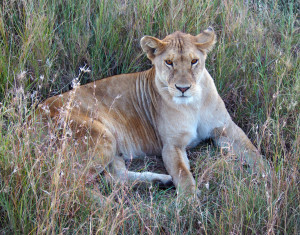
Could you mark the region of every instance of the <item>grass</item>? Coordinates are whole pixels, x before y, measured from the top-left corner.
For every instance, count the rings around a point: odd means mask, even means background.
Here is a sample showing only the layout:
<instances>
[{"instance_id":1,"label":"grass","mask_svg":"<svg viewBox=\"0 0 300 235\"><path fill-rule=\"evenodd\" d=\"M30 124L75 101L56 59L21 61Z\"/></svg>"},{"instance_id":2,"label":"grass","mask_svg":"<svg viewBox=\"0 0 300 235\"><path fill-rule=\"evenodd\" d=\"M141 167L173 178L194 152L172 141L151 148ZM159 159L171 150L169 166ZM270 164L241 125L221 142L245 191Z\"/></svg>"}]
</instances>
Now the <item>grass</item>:
<instances>
[{"instance_id":1,"label":"grass","mask_svg":"<svg viewBox=\"0 0 300 235\"><path fill-rule=\"evenodd\" d=\"M183 1L147 0L117 1L69 0L13 1L5 0L0 3L0 212L0 232L11 234L56 233L103 234L263 234L299 234L300 228L300 114L299 103L300 99L299 20L299 3L295 1L244 1L236 0L216 1ZM269 180L259 178L240 168L230 157L216 149L208 142L189 153L193 173L202 193L198 200L180 200L173 189L160 190L155 186L141 186L137 184L114 185L107 182L100 175L97 181L86 184L84 172L73 174L82 160L76 153L77 144L66 135L58 138L50 123L46 138L35 120L29 122L28 117L33 114L36 104L48 97L69 90L73 79L78 75L80 67L87 65L92 71L82 77L81 84L116 74L139 71L149 68L150 64L139 46L139 39L146 34L161 38L177 30L195 34L211 25L215 28L219 42L207 58L206 66L214 79L217 87L232 117L247 134L272 165L273 170ZM141 162L133 162L130 166L143 170L164 171L159 157Z\"/></svg>"}]
</instances>

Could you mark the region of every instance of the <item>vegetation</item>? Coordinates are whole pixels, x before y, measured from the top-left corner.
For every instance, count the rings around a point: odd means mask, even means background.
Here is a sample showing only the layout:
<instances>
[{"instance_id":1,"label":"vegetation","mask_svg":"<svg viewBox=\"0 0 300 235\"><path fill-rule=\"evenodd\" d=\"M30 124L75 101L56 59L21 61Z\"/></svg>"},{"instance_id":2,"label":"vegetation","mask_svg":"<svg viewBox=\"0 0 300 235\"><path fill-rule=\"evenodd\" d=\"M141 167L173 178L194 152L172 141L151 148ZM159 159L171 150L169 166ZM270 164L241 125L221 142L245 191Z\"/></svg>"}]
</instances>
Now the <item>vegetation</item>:
<instances>
[{"instance_id":1,"label":"vegetation","mask_svg":"<svg viewBox=\"0 0 300 235\"><path fill-rule=\"evenodd\" d=\"M4 0L0 2L0 214L0 233L21 234L59 233L100 234L298 234L300 230L300 105L299 17L299 2L291 0L284 1L200 0L134 0L130 1L92 0L26 0L22 1ZM139 47L139 40L144 34L161 38L177 30L195 34L212 25L218 36L218 43L207 59L207 67L234 120L248 135L273 167L270 177L261 178L240 167L233 159L207 142L190 152L192 170L202 194L199 199L178 199L174 189L158 189L155 185L141 186L137 184L116 185L105 181L100 174L98 181L86 183L83 172L75 174L81 156L76 155L76 143L66 134L56 135L57 130L51 130L51 122L46 137L37 124L33 114L36 105L47 97L69 90L73 80L79 73L79 68L86 66L92 71L81 76L81 84L111 75L144 70L151 66ZM151 158L142 162L134 162L129 165L140 169L163 170L160 158Z\"/></svg>"}]
</instances>

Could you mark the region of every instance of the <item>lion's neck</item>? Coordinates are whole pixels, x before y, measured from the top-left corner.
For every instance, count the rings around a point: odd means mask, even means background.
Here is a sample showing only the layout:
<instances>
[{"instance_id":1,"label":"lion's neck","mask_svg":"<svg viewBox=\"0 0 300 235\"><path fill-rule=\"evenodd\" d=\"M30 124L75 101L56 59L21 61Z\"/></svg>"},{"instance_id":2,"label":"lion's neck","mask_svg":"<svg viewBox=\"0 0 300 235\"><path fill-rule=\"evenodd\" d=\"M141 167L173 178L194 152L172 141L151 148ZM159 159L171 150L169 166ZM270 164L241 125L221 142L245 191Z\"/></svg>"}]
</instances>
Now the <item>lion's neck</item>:
<instances>
[{"instance_id":1,"label":"lion's neck","mask_svg":"<svg viewBox=\"0 0 300 235\"><path fill-rule=\"evenodd\" d=\"M157 99L158 93L154 83L155 73L155 69L154 67L150 69L142 72L137 76L134 93L136 96L137 103L135 104L135 108L138 114L141 116L145 115L145 118L155 127L156 120L158 107L159 104Z\"/></svg>"}]
</instances>

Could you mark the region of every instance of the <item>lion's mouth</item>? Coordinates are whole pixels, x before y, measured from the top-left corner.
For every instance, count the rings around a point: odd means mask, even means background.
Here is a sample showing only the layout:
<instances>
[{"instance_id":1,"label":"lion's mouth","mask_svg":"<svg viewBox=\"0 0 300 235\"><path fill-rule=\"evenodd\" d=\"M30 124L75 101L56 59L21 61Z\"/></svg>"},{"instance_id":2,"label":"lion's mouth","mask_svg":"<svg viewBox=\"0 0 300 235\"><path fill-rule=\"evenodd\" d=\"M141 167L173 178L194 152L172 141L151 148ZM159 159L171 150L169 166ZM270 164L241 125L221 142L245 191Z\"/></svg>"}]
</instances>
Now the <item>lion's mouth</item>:
<instances>
[{"instance_id":1,"label":"lion's mouth","mask_svg":"<svg viewBox=\"0 0 300 235\"><path fill-rule=\"evenodd\" d=\"M192 96L188 96L183 93L179 96L176 97L181 98L190 98Z\"/></svg>"},{"instance_id":2,"label":"lion's mouth","mask_svg":"<svg viewBox=\"0 0 300 235\"><path fill-rule=\"evenodd\" d=\"M178 104L187 104L192 102L193 101L193 97L191 96L182 95L180 96L175 96L173 97L173 101Z\"/></svg>"}]
</instances>

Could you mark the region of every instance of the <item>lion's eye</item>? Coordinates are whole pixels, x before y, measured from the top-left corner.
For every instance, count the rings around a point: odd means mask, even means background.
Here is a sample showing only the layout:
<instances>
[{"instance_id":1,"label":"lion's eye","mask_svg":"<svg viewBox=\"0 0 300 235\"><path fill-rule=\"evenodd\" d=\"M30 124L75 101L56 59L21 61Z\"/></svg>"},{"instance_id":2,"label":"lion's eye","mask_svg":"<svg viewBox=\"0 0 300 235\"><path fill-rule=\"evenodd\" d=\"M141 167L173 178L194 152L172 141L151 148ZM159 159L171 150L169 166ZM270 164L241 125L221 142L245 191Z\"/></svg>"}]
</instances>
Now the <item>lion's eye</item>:
<instances>
[{"instance_id":1,"label":"lion's eye","mask_svg":"<svg viewBox=\"0 0 300 235\"><path fill-rule=\"evenodd\" d=\"M165 60L165 63L170 66L173 66L173 62L170 60Z\"/></svg>"},{"instance_id":2,"label":"lion's eye","mask_svg":"<svg viewBox=\"0 0 300 235\"><path fill-rule=\"evenodd\" d=\"M193 59L191 62L192 65L194 65L198 63L198 59Z\"/></svg>"}]
</instances>

